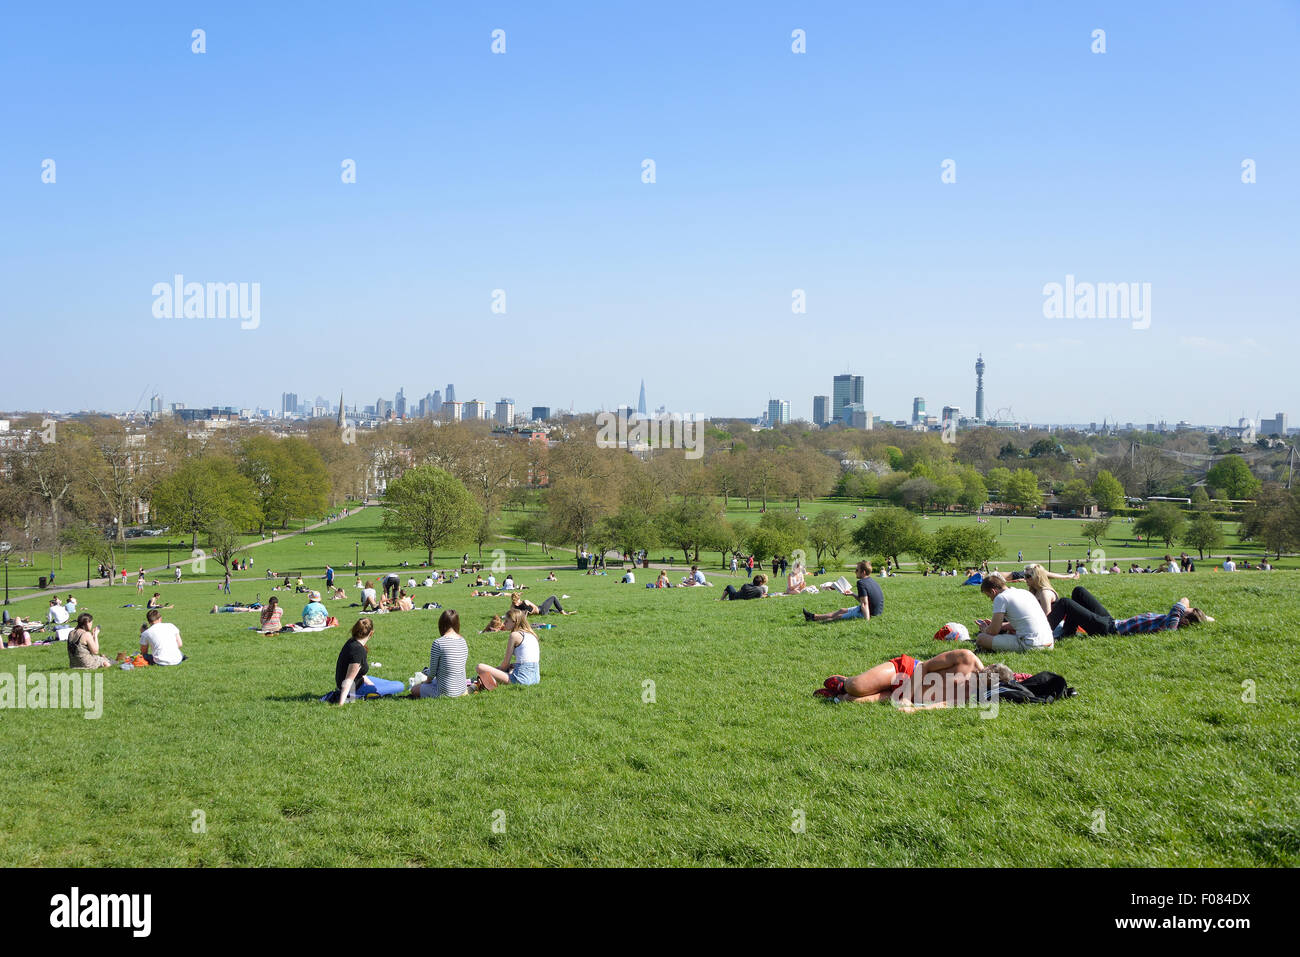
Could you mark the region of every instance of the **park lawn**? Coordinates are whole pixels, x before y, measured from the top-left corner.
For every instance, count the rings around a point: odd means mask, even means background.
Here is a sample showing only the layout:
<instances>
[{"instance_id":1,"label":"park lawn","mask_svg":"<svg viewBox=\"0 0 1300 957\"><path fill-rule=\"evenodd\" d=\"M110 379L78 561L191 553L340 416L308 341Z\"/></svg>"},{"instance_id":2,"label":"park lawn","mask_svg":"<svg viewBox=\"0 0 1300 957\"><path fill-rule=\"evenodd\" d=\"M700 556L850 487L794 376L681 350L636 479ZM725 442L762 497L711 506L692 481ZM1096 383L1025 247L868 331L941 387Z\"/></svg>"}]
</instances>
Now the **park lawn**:
<instances>
[{"instance_id":1,"label":"park lawn","mask_svg":"<svg viewBox=\"0 0 1300 957\"><path fill-rule=\"evenodd\" d=\"M191 660L178 667L105 672L103 718L90 721L73 711L0 710L0 865L181 866L274 865L1047 865L1294 866L1300 862L1300 746L1294 628L1300 620L1299 575L1294 572L1097 577L1084 582L1118 614L1164 609L1185 592L1220 620L1197 629L1148 637L1069 639L1048 653L985 655L1027 672L1050 667L1080 689L1080 697L1047 706L1003 706L991 720L970 709L904 715L885 705L827 705L810 697L826 674L855 672L901 652L926 657L953 646L930 638L941 624L988 614L988 600L949 578L905 576L885 581L886 614L868 623L804 624L799 609L828 610L844 603L835 593L734 604L717 602L718 588L657 591L566 570L549 586L538 571L518 573L535 601L555 591L578 613L541 632L543 683L455 700L380 700L333 709L314 700L330 688L344 629L280 639L254 636L255 615L214 615L211 582L167 588ZM426 663L437 612L379 615L370 654L376 676L405 679ZM459 608L473 662L499 663L505 636L476 634L504 599L471 597L460 584L418 590L418 597ZM142 611L120 608L121 590L79 593L83 608L95 612L108 654L134 647ZM63 670L67 650L57 645L2 651L4 672ZM251 599L258 583L236 583L233 598ZM346 627L358 611L329 602ZM29 599L16 609L36 617L44 603Z\"/></svg>"}]
</instances>

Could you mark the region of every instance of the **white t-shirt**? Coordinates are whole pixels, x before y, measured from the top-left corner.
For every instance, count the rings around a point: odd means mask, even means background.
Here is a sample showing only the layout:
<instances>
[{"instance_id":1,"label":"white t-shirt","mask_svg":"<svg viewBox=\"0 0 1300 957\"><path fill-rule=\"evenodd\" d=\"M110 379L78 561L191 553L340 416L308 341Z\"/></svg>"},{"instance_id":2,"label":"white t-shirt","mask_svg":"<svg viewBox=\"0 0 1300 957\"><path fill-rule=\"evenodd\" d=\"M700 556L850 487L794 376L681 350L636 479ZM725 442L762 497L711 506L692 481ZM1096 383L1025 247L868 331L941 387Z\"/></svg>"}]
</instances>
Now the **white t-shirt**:
<instances>
[{"instance_id":1,"label":"white t-shirt","mask_svg":"<svg viewBox=\"0 0 1300 957\"><path fill-rule=\"evenodd\" d=\"M69 620L69 613L63 605L57 604L49 606L47 621L58 625L66 624Z\"/></svg>"},{"instance_id":2,"label":"white t-shirt","mask_svg":"<svg viewBox=\"0 0 1300 957\"><path fill-rule=\"evenodd\" d=\"M1224 571L1232 572L1236 570L1236 566L1235 562L1229 561L1224 562L1223 567L1222 565Z\"/></svg>"},{"instance_id":3,"label":"white t-shirt","mask_svg":"<svg viewBox=\"0 0 1300 957\"><path fill-rule=\"evenodd\" d=\"M159 621L141 634L141 644L147 644L156 665L175 665L181 663L182 655L179 644L181 636L176 626L170 623Z\"/></svg>"},{"instance_id":4,"label":"white t-shirt","mask_svg":"<svg viewBox=\"0 0 1300 957\"><path fill-rule=\"evenodd\" d=\"M993 599L992 608L994 614L1003 613L1014 629L1017 637L1022 643L1034 646L1049 646L1053 644L1052 629L1037 599L1027 590L1007 588Z\"/></svg>"},{"instance_id":5,"label":"white t-shirt","mask_svg":"<svg viewBox=\"0 0 1300 957\"><path fill-rule=\"evenodd\" d=\"M367 601L373 604L377 604L377 596L374 588L365 588L362 593L363 603Z\"/></svg>"}]
</instances>

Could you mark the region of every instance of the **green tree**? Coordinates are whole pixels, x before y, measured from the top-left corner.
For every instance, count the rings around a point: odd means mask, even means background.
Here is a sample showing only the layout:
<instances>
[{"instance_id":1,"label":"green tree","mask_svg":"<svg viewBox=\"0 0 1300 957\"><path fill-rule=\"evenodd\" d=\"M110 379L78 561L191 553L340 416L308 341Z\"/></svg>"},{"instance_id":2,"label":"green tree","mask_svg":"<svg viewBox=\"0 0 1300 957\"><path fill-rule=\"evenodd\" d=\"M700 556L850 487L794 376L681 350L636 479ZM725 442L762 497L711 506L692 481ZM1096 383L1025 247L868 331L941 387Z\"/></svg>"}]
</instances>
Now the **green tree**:
<instances>
[{"instance_id":1,"label":"green tree","mask_svg":"<svg viewBox=\"0 0 1300 957\"><path fill-rule=\"evenodd\" d=\"M1208 494L1204 486L1198 486L1192 491L1191 498L1191 503L1194 510L1198 511L1207 511L1211 509L1212 505Z\"/></svg>"},{"instance_id":2,"label":"green tree","mask_svg":"<svg viewBox=\"0 0 1300 957\"><path fill-rule=\"evenodd\" d=\"M1208 485L1220 490L1230 499L1251 499L1260 491L1261 483L1254 476L1245 460L1238 455L1228 455L1215 464L1208 472L1205 480Z\"/></svg>"},{"instance_id":3,"label":"green tree","mask_svg":"<svg viewBox=\"0 0 1300 957\"><path fill-rule=\"evenodd\" d=\"M1185 514L1174 503L1158 502L1150 505L1146 513L1135 522L1135 531L1152 539L1162 540L1167 548L1179 537L1186 522Z\"/></svg>"},{"instance_id":4,"label":"green tree","mask_svg":"<svg viewBox=\"0 0 1300 957\"><path fill-rule=\"evenodd\" d=\"M989 493L984 480L974 468L968 468L961 474L962 490L959 497L959 501L962 506L971 511L975 511L987 502L989 498Z\"/></svg>"},{"instance_id":5,"label":"green tree","mask_svg":"<svg viewBox=\"0 0 1300 957\"><path fill-rule=\"evenodd\" d=\"M1002 501L1013 506L1022 512L1035 512L1041 509L1043 499L1036 474L1027 469L1017 469L1011 476L1002 496Z\"/></svg>"},{"instance_id":6,"label":"green tree","mask_svg":"<svg viewBox=\"0 0 1300 957\"><path fill-rule=\"evenodd\" d=\"M1300 490L1287 490L1277 485L1270 485L1263 488L1254 502L1246 508L1241 528L1242 539L1258 542L1280 558L1283 553L1300 547Z\"/></svg>"},{"instance_id":7,"label":"green tree","mask_svg":"<svg viewBox=\"0 0 1300 957\"><path fill-rule=\"evenodd\" d=\"M823 557L828 554L836 558L850 538L843 515L830 511L823 511L812 518L808 524L807 537L808 542L814 549L818 566L822 565Z\"/></svg>"},{"instance_id":8,"label":"green tree","mask_svg":"<svg viewBox=\"0 0 1300 957\"><path fill-rule=\"evenodd\" d=\"M804 524L792 510L769 510L760 518L758 526L770 533L770 542L774 556L789 557L796 550L802 547L807 539Z\"/></svg>"},{"instance_id":9,"label":"green tree","mask_svg":"<svg viewBox=\"0 0 1300 957\"><path fill-rule=\"evenodd\" d=\"M1012 472L1007 468L1000 465L989 470L986 475L986 484L989 491L1000 493L1005 493L1010 483L1012 476Z\"/></svg>"},{"instance_id":10,"label":"green tree","mask_svg":"<svg viewBox=\"0 0 1300 957\"><path fill-rule=\"evenodd\" d=\"M915 516L906 510L898 507L887 507L873 510L852 534L852 543L860 552L875 555L881 555L891 559L897 564L900 554L914 553L918 547L924 548L925 537Z\"/></svg>"},{"instance_id":11,"label":"green tree","mask_svg":"<svg viewBox=\"0 0 1300 957\"><path fill-rule=\"evenodd\" d=\"M1197 548L1199 558L1204 559L1206 550L1212 551L1223 544L1224 538L1219 522L1208 512L1197 512L1188 525L1182 539L1182 545L1189 547Z\"/></svg>"},{"instance_id":12,"label":"green tree","mask_svg":"<svg viewBox=\"0 0 1300 957\"><path fill-rule=\"evenodd\" d=\"M472 537L481 517L481 508L463 483L444 470L427 464L409 469L388 484L382 503L384 511L381 527L391 548L419 547L425 549L428 563L432 563L434 550L445 546L462 544Z\"/></svg>"},{"instance_id":13,"label":"green tree","mask_svg":"<svg viewBox=\"0 0 1300 957\"><path fill-rule=\"evenodd\" d=\"M157 521L168 526L172 532L191 535L191 548L197 547L199 536L206 535L220 520L238 529L258 528L264 521L253 482L241 473L233 460L222 456L206 456L187 460L174 472L155 486L151 499L151 509Z\"/></svg>"},{"instance_id":14,"label":"green tree","mask_svg":"<svg viewBox=\"0 0 1300 957\"><path fill-rule=\"evenodd\" d=\"M614 515L601 520L608 530L606 536L621 553L635 555L643 549L648 550L658 544L658 530L652 516L641 508L634 505L624 505Z\"/></svg>"},{"instance_id":15,"label":"green tree","mask_svg":"<svg viewBox=\"0 0 1300 957\"><path fill-rule=\"evenodd\" d=\"M930 537L924 552L927 560L934 568L948 568L977 566L1002 554L1002 549L993 530L986 525L962 526L951 525L940 527Z\"/></svg>"},{"instance_id":16,"label":"green tree","mask_svg":"<svg viewBox=\"0 0 1300 957\"><path fill-rule=\"evenodd\" d=\"M245 441L242 447L239 468L254 486L263 522L284 529L290 520L318 514L327 508L330 489L330 476L318 449L303 438L276 439L267 435L256 435Z\"/></svg>"},{"instance_id":17,"label":"green tree","mask_svg":"<svg viewBox=\"0 0 1300 957\"><path fill-rule=\"evenodd\" d=\"M1110 472L1102 469L1098 473L1091 486L1091 494L1096 503L1102 510L1112 512L1124 505L1125 499L1124 488L1117 478Z\"/></svg>"},{"instance_id":18,"label":"green tree","mask_svg":"<svg viewBox=\"0 0 1300 957\"><path fill-rule=\"evenodd\" d=\"M1080 479L1072 479L1066 483L1058 497L1062 503L1075 510L1082 512L1093 504L1094 498L1088 484Z\"/></svg>"},{"instance_id":19,"label":"green tree","mask_svg":"<svg viewBox=\"0 0 1300 957\"><path fill-rule=\"evenodd\" d=\"M1090 541L1095 549L1099 547L1102 539L1107 535L1111 522L1110 517L1103 517L1082 523L1081 531L1086 540Z\"/></svg>"}]
</instances>

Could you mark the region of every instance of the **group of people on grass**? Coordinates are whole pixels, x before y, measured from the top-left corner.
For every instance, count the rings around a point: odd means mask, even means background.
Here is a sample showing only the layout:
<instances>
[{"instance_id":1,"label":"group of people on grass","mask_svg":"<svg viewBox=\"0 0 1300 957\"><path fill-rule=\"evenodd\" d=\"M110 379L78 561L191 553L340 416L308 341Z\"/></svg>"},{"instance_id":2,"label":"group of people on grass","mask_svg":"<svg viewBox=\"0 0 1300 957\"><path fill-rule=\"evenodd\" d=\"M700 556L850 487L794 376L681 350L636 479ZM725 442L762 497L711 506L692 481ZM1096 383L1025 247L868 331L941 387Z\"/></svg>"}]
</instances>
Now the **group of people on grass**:
<instances>
[{"instance_id":1,"label":"group of people on grass","mask_svg":"<svg viewBox=\"0 0 1300 957\"><path fill-rule=\"evenodd\" d=\"M540 682L540 643L528 618L530 606L536 612L537 606L525 600L522 605L512 604L500 622L499 630L509 633L500 667L478 663L474 680L467 679L468 646L461 632L460 616L455 609L443 609L438 622L438 636L431 645L429 664L412 682L410 698L455 697L493 689L502 684L535 685ZM406 687L399 681L369 676L368 645L375 631L372 618L364 617L356 622L337 659L335 671L336 689L326 699L340 705L359 698L396 696Z\"/></svg>"},{"instance_id":2,"label":"group of people on grass","mask_svg":"<svg viewBox=\"0 0 1300 957\"><path fill-rule=\"evenodd\" d=\"M973 640L979 650L999 652L1022 652L1051 649L1059 639L1076 636L1134 635L1176 630L1215 620L1183 597L1166 612L1146 612L1118 619L1082 585L1074 588L1068 598L1060 596L1050 582L1055 579L1078 579L1078 572L1068 575L1054 574L1033 563L1024 570L1024 588L1013 587L1010 579L997 571L984 577L979 587L992 604L992 618L977 620L979 629ZM903 654L851 678L840 675L830 676L814 694L827 700L853 703L892 700L907 710L952 706L966 700L974 675L994 673L1000 676L1012 674L1002 665L986 666L974 651L958 648L924 661ZM858 605L817 616L805 609L804 618L810 622L879 617L883 612L883 592L871 576L870 562L858 563ZM964 637L946 626L936 637Z\"/></svg>"}]
</instances>

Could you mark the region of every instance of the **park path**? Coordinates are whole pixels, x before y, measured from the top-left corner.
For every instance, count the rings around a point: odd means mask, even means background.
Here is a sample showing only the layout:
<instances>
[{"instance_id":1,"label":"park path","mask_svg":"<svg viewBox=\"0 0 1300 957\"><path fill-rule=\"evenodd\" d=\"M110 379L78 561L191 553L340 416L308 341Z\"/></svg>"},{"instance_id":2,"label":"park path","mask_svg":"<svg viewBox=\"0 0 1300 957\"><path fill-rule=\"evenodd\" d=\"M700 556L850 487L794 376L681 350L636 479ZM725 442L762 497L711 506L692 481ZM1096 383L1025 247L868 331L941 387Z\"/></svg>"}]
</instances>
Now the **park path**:
<instances>
[{"instance_id":1,"label":"park path","mask_svg":"<svg viewBox=\"0 0 1300 957\"><path fill-rule=\"evenodd\" d=\"M87 581L79 579L74 583L58 583L55 587L19 596L13 600L53 597L60 593L94 587L126 588L131 589L135 583L129 581L124 585L111 585L108 577L97 577ZM335 523L327 518L311 525L263 540L249 543L244 549L250 549L266 545L277 544L293 537L300 536ZM144 569L147 575L169 570L186 562L182 561L168 565L163 565ZM374 507L367 502L349 511L343 518L352 517L368 507ZM181 584L211 584L213 580L201 580L196 582L181 582ZM255 578L237 579L232 577L232 581L255 581L264 579ZM166 584L177 584L174 580Z\"/></svg>"}]
</instances>

